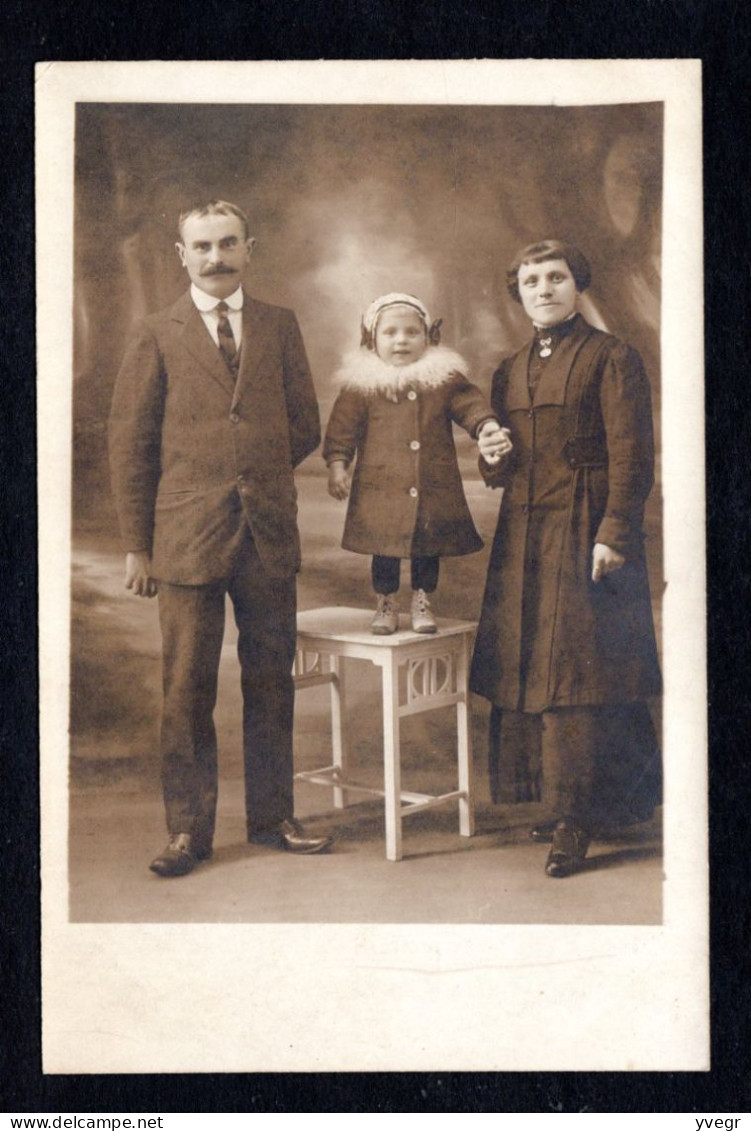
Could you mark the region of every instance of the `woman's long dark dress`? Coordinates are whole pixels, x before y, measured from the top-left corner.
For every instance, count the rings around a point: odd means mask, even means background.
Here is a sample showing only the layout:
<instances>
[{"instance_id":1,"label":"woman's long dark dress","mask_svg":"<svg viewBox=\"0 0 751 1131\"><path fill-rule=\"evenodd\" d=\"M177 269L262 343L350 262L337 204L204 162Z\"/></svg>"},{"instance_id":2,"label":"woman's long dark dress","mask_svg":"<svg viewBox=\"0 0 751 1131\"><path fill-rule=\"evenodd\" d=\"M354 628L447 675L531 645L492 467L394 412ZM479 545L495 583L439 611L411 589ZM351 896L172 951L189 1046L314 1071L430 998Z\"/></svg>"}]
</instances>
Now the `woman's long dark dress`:
<instances>
[{"instance_id":1,"label":"woman's long dark dress","mask_svg":"<svg viewBox=\"0 0 751 1131\"><path fill-rule=\"evenodd\" d=\"M488 484L505 488L488 574L471 674L471 688L491 701L491 784L496 801L536 800L541 794L551 818L570 817L589 829L649 816L659 799L660 761L657 742L646 700L660 693L661 687L644 551L643 506L653 484L654 452L650 387L639 355L624 343L595 329L578 315L544 335L553 338L550 357L544 359L535 340L501 365L493 378L492 407L511 434L514 450L497 468L481 467ZM599 541L626 556L624 567L595 583L591 579L593 546Z\"/></svg>"}]
</instances>

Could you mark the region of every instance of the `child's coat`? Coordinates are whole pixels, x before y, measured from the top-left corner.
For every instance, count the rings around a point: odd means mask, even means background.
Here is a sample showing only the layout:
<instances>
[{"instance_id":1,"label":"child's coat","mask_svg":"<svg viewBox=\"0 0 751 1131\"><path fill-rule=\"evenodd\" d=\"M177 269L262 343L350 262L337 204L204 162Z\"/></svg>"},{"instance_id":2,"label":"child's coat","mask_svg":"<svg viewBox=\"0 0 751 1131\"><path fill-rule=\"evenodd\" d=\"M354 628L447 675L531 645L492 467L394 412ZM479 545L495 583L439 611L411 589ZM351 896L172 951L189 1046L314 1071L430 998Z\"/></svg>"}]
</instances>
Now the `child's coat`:
<instances>
[{"instance_id":1,"label":"child's coat","mask_svg":"<svg viewBox=\"0 0 751 1131\"><path fill-rule=\"evenodd\" d=\"M406 367L387 366L373 351L361 349L347 359L335 378L340 388L329 422L322 452L328 464L339 459L349 464L357 454L342 544L343 548L357 552L403 558L419 556L454 556L476 552L483 545L470 514L464 494L452 434L452 420L475 437L480 426L494 415L481 391L464 377L468 365L457 353L444 347L430 347L420 360Z\"/></svg>"}]
</instances>

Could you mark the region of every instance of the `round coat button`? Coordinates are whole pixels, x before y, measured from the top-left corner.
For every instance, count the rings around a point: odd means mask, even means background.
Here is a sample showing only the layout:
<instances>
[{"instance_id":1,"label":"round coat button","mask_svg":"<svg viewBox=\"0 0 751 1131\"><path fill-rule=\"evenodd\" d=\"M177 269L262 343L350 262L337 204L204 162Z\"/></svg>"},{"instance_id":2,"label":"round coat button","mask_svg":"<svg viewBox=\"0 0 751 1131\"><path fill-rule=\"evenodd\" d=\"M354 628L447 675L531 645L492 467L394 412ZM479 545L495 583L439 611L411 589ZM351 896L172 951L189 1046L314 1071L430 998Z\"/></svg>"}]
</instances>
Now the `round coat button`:
<instances>
[{"instance_id":1,"label":"round coat button","mask_svg":"<svg viewBox=\"0 0 751 1131\"><path fill-rule=\"evenodd\" d=\"M413 401L417 399L417 393L413 390L409 390L407 394L407 398L411 401Z\"/></svg>"},{"instance_id":2,"label":"round coat button","mask_svg":"<svg viewBox=\"0 0 751 1131\"><path fill-rule=\"evenodd\" d=\"M230 421L235 424L239 423L241 418L237 413L234 412L230 414Z\"/></svg>"},{"instance_id":3,"label":"round coat button","mask_svg":"<svg viewBox=\"0 0 751 1131\"><path fill-rule=\"evenodd\" d=\"M416 451L420 450L420 442L416 440L410 441L410 445L411 450Z\"/></svg>"},{"instance_id":4,"label":"round coat button","mask_svg":"<svg viewBox=\"0 0 751 1131\"><path fill-rule=\"evenodd\" d=\"M418 496L418 491L416 487L411 487L409 491L410 496L414 498Z\"/></svg>"}]
</instances>

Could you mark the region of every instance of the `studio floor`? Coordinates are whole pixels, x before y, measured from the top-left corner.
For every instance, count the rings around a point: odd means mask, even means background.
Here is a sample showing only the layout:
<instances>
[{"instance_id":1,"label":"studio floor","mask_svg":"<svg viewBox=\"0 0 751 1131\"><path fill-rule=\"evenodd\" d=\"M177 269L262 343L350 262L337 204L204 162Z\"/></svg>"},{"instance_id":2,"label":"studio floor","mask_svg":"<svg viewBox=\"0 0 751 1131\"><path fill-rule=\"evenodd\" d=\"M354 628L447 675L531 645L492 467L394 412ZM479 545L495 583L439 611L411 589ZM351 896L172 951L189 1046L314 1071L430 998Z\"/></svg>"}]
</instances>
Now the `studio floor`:
<instances>
[{"instance_id":1,"label":"studio floor","mask_svg":"<svg viewBox=\"0 0 751 1131\"><path fill-rule=\"evenodd\" d=\"M333 851L322 857L297 857L244 843L241 781L225 781L214 857L186 877L165 882L148 871L148 862L164 841L159 797L126 791L110 794L105 806L95 790L75 793L71 809L70 916L72 922L257 922L541 924L659 924L661 920L661 860L659 830L654 824L625 832L621 840L593 844L583 872L561 881L548 879L542 871L547 849L526 839L533 806L523 806L512 814L481 805L476 836L460 839L452 813L415 815L405 838L405 858L396 864L384 859L383 822L379 804L371 803L344 811L307 813L315 804L297 804L310 830L332 833L336 838Z\"/></svg>"}]
</instances>

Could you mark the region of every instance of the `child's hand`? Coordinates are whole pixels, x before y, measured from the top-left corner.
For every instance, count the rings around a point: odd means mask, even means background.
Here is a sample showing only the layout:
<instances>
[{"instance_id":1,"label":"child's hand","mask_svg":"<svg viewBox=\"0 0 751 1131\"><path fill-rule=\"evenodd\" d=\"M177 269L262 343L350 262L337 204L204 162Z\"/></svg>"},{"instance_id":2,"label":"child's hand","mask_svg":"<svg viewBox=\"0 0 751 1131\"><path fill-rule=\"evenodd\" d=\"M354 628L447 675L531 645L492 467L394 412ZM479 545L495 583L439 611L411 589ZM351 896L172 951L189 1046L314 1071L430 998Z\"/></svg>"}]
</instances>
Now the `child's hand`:
<instances>
[{"instance_id":1,"label":"child's hand","mask_svg":"<svg viewBox=\"0 0 751 1131\"><path fill-rule=\"evenodd\" d=\"M500 426L495 420L489 420L484 423L477 437L479 451L486 463L493 465L499 462L502 456L509 454L512 449L509 430Z\"/></svg>"},{"instance_id":2,"label":"child's hand","mask_svg":"<svg viewBox=\"0 0 751 1131\"><path fill-rule=\"evenodd\" d=\"M348 498L350 491L351 479L347 471L347 465L342 461L334 461L329 466L328 492L334 498L338 500L344 500Z\"/></svg>"}]
</instances>

